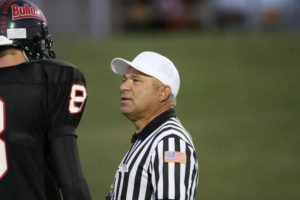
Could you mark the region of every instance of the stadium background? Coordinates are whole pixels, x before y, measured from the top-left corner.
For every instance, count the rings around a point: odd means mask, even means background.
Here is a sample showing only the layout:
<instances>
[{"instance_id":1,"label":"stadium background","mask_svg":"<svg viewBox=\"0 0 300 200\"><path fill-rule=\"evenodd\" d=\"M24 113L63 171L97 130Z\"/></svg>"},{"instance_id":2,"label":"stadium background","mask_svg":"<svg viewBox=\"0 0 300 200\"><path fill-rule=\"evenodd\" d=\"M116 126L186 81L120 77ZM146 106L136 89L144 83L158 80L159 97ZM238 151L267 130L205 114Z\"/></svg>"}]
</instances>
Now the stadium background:
<instances>
[{"instance_id":1,"label":"stadium background","mask_svg":"<svg viewBox=\"0 0 300 200\"><path fill-rule=\"evenodd\" d=\"M67 60L79 66L87 78L89 95L86 110L78 130L80 151L84 171L94 199L103 199L109 188L120 160L129 146L133 128L130 122L119 113L118 88L121 79L112 73L109 67L111 59L118 56L131 59L139 52L145 50L157 51L168 56L177 66L181 75L182 84L178 99L177 112L182 122L192 135L198 153L201 174L197 200L204 200L281 200L286 199L295 200L300 198L300 161L299 157L300 147L300 80L299 2L291 0L279 6L279 0L270 2L277 2L276 6L266 8L259 19L251 17L255 9L251 12L240 9L224 9L236 7L233 0L225 2L223 10L212 9L207 12L208 1L185 1L193 3L197 2L199 7L192 12L196 17L192 21L179 20L167 25L147 12L150 1L110 1L106 0L72 1L49 1L35 0L34 2L44 10L55 40L54 47L59 59ZM131 10L133 3L138 6ZM286 6L291 10L285 13Z\"/></svg>"}]
</instances>

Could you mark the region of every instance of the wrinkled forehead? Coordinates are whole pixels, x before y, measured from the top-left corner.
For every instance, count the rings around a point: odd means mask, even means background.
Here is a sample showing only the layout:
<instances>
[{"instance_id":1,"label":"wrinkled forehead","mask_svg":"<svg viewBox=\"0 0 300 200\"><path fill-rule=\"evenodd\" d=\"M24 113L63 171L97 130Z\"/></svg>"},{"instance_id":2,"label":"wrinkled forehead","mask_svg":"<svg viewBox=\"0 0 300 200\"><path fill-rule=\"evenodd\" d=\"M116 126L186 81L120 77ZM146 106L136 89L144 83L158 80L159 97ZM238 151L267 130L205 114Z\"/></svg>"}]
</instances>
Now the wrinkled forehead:
<instances>
[{"instance_id":1,"label":"wrinkled forehead","mask_svg":"<svg viewBox=\"0 0 300 200\"><path fill-rule=\"evenodd\" d=\"M134 75L141 76L150 77L152 77L148 75L130 66L129 66L125 72L126 73L122 76L127 76Z\"/></svg>"},{"instance_id":2,"label":"wrinkled forehead","mask_svg":"<svg viewBox=\"0 0 300 200\"><path fill-rule=\"evenodd\" d=\"M123 78L133 78L137 77L151 80L154 84L160 85L164 85L161 81L154 77L148 75L134 68L129 66L126 71L124 75L123 74Z\"/></svg>"}]
</instances>

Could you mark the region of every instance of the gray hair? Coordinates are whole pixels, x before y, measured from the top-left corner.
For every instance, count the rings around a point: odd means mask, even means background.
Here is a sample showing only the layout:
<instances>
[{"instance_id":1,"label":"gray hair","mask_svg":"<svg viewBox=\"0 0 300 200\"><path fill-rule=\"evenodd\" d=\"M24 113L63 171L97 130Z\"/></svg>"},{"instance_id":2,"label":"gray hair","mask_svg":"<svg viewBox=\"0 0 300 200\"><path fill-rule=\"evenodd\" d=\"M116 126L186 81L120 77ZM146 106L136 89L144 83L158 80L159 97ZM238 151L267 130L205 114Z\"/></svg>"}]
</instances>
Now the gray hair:
<instances>
[{"instance_id":1,"label":"gray hair","mask_svg":"<svg viewBox=\"0 0 300 200\"><path fill-rule=\"evenodd\" d=\"M154 77L152 77L154 81L154 83L157 87L164 86L166 85L161 82L161 81ZM169 97L169 100L172 104L173 105L175 106L177 102L176 99L176 97L171 93Z\"/></svg>"},{"instance_id":2,"label":"gray hair","mask_svg":"<svg viewBox=\"0 0 300 200\"><path fill-rule=\"evenodd\" d=\"M170 100L173 105L175 106L177 102L176 100L176 96L175 98L173 94L170 95Z\"/></svg>"}]
</instances>

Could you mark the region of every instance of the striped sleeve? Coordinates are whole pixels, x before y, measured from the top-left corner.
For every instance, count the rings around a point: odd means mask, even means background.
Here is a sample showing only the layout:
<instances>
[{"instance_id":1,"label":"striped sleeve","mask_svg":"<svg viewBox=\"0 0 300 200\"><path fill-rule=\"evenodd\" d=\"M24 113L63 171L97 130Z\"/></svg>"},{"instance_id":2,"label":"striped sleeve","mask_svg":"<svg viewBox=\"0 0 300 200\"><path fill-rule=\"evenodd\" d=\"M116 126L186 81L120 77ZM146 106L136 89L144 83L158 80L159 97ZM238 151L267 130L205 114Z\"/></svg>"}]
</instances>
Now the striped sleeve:
<instances>
[{"instance_id":1,"label":"striped sleeve","mask_svg":"<svg viewBox=\"0 0 300 200\"><path fill-rule=\"evenodd\" d=\"M151 180L152 186L154 190L155 199L171 199L190 200L195 199L197 185L198 183L198 163L195 151L192 145L189 144L176 135L174 135L165 138L160 141L157 146L156 150L152 153L151 162L151 176Z\"/></svg>"}]
</instances>

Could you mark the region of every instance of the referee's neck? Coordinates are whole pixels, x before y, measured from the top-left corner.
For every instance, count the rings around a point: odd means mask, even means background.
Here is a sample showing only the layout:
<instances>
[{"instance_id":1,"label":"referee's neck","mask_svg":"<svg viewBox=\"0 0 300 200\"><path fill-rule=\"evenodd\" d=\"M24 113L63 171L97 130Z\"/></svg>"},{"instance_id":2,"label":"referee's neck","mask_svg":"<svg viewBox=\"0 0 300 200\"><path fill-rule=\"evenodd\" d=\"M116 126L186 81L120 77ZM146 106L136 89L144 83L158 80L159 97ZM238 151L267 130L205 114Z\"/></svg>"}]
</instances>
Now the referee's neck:
<instances>
[{"instance_id":1,"label":"referee's neck","mask_svg":"<svg viewBox=\"0 0 300 200\"><path fill-rule=\"evenodd\" d=\"M139 118L131 122L133 122L135 126L135 133L138 134L147 126L150 122L161 114L170 109L175 107L171 104L164 104L164 105L160 107L156 110L151 113L150 112L147 116L146 114Z\"/></svg>"}]
</instances>

